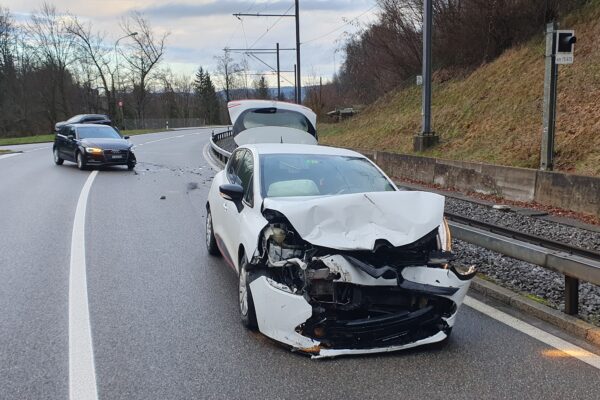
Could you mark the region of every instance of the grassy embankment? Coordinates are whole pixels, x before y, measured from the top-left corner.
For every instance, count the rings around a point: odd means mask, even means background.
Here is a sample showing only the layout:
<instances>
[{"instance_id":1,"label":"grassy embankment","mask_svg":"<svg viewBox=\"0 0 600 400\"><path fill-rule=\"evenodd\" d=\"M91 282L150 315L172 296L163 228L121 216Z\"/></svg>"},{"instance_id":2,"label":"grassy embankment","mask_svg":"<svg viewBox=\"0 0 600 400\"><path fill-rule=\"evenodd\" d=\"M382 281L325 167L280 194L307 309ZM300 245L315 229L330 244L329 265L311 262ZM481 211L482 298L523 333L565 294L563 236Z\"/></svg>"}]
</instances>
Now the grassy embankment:
<instances>
[{"instance_id":1,"label":"grassy embankment","mask_svg":"<svg viewBox=\"0 0 600 400\"><path fill-rule=\"evenodd\" d=\"M30 136L11 138L0 138L0 146L17 145L26 144L41 143L50 142L54 141L54 134L47 135L42 135ZM164 131L164 129L142 129L138 130L121 131L122 136L132 136L151 133L160 132Z\"/></svg>"},{"instance_id":2,"label":"grassy embankment","mask_svg":"<svg viewBox=\"0 0 600 400\"><path fill-rule=\"evenodd\" d=\"M534 168L538 168L542 125L542 110L544 67L544 40L541 35L524 45L510 49L493 62L481 66L465 76L443 79L439 73L434 76L432 113L434 130L441 135L442 144L422 154L427 156ZM575 30L579 40L575 48L575 64L560 67L558 95L556 153L556 170L589 175L600 175L600 0L596 0L564 19L560 26ZM322 142L329 145L407 153L412 153L413 135L420 130L421 108L421 89L415 86L396 90L381 98L353 119L339 124L320 124L319 136Z\"/></svg>"}]
</instances>

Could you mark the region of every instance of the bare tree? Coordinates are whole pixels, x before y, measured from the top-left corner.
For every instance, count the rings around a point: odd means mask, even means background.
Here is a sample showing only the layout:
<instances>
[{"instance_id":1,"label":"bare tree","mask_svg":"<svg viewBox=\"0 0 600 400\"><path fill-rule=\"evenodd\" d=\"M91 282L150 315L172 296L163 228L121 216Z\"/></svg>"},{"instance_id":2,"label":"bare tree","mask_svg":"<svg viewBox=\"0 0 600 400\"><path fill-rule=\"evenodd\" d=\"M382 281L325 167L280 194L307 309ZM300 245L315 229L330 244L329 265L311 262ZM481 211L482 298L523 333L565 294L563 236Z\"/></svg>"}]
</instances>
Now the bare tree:
<instances>
[{"instance_id":1,"label":"bare tree","mask_svg":"<svg viewBox=\"0 0 600 400\"><path fill-rule=\"evenodd\" d=\"M36 58L38 63L49 73L46 90L42 90L42 94L45 100L48 122L52 125L61 117L70 116L70 104L68 100L68 88L71 78L68 68L76 59L74 37L67 29L64 18L59 14L54 6L48 3L43 3L40 10L33 13L26 27L31 52ZM59 104L61 113L59 115Z\"/></svg>"},{"instance_id":2,"label":"bare tree","mask_svg":"<svg viewBox=\"0 0 600 400\"><path fill-rule=\"evenodd\" d=\"M145 108L147 97L149 81L152 78L151 74L163 59L165 48L165 42L170 33L165 33L158 35L153 31L148 21L139 12L135 12L121 22L121 27L124 33L130 36L131 43L127 47L127 52L123 54L132 76L133 88L133 92L138 117L142 122L145 117Z\"/></svg>"},{"instance_id":3,"label":"bare tree","mask_svg":"<svg viewBox=\"0 0 600 400\"><path fill-rule=\"evenodd\" d=\"M241 87L239 80L240 80L240 75L243 69L239 64L234 62L229 50L225 48L223 55L215 57L217 64L217 82L225 92L226 99L227 103L233 99L232 91Z\"/></svg>"},{"instance_id":4,"label":"bare tree","mask_svg":"<svg viewBox=\"0 0 600 400\"><path fill-rule=\"evenodd\" d=\"M116 96L113 56L112 50L107 44L104 36L99 33L92 32L92 23L84 24L75 16L71 16L66 29L75 37L80 61L88 73L90 84L96 86L96 81L102 88L107 102L108 112L114 119L117 115L116 108ZM96 74L91 74L93 70Z\"/></svg>"}]
</instances>

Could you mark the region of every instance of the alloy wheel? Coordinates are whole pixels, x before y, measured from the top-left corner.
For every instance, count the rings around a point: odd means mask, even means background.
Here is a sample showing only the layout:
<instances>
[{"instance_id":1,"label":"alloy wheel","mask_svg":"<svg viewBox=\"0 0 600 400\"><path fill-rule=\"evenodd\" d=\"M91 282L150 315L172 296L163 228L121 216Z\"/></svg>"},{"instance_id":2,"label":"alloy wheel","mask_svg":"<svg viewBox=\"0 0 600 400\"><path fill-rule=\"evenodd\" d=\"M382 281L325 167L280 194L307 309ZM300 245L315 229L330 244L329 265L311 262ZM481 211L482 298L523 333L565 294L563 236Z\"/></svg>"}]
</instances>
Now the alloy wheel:
<instances>
[{"instance_id":1,"label":"alloy wheel","mask_svg":"<svg viewBox=\"0 0 600 400\"><path fill-rule=\"evenodd\" d=\"M247 274L245 268L240 268L239 283L239 299L240 311L243 316L248 315L248 298L247 283L246 285L247 279Z\"/></svg>"}]
</instances>

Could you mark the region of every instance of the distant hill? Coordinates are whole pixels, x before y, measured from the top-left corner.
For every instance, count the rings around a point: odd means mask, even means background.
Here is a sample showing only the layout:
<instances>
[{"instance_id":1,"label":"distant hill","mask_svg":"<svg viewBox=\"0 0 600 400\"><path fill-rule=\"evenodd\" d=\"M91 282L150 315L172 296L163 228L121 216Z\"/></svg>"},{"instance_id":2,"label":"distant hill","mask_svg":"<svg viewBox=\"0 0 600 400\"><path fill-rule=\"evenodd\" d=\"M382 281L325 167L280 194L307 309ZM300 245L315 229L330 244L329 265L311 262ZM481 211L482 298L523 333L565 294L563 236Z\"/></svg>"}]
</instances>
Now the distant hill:
<instances>
[{"instance_id":1,"label":"distant hill","mask_svg":"<svg viewBox=\"0 0 600 400\"><path fill-rule=\"evenodd\" d=\"M451 159L477 161L534 168L539 168L542 115L545 41L541 34L529 43L509 50L493 62L482 66L465 76L447 78L449 72L439 71L434 75L432 114L434 130L441 135L442 143L424 155ZM558 94L556 157L556 169L581 174L600 175L600 22L600 0L593 0L561 21L562 29L575 29L578 41L575 47L575 62L572 66L560 66ZM344 123L320 126L320 138L325 144L406 153L412 153L412 136L420 130L421 110L421 87L411 86L386 95L367 108L358 116Z\"/></svg>"}]
</instances>

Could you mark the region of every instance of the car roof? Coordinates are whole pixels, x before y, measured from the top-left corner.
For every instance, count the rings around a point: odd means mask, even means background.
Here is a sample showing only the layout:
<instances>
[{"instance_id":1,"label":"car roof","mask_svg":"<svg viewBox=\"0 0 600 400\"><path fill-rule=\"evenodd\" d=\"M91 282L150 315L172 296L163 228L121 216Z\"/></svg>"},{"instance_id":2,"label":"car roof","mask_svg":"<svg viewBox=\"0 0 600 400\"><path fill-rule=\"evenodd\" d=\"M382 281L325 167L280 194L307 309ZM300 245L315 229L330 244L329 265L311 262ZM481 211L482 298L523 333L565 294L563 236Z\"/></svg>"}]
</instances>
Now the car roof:
<instances>
[{"instance_id":1,"label":"car roof","mask_svg":"<svg viewBox=\"0 0 600 400\"><path fill-rule=\"evenodd\" d=\"M300 154L323 155L332 155L352 157L359 157L363 158L366 156L351 150L327 146L319 145L286 144L276 143L261 143L259 144L252 144L241 146L239 148L247 148L259 155L264 154Z\"/></svg>"},{"instance_id":2,"label":"car roof","mask_svg":"<svg viewBox=\"0 0 600 400\"><path fill-rule=\"evenodd\" d=\"M67 125L70 126L77 128L82 128L80 127L88 128L92 127L95 128L108 129L106 128L115 129L111 126L98 124L80 123L73 123Z\"/></svg>"}]
</instances>

